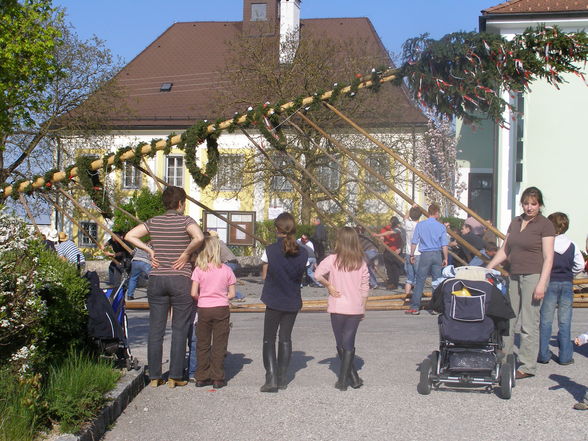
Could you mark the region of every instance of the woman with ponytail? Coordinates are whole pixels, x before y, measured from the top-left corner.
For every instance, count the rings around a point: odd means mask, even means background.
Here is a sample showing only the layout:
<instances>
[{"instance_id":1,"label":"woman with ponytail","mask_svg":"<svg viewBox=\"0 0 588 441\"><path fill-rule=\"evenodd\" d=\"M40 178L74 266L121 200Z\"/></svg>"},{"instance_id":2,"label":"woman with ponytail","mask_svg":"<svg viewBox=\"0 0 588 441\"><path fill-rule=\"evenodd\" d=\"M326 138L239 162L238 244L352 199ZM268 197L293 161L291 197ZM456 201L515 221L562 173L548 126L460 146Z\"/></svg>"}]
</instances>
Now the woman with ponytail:
<instances>
[{"instance_id":1,"label":"woman with ponytail","mask_svg":"<svg viewBox=\"0 0 588 441\"><path fill-rule=\"evenodd\" d=\"M260 388L261 392L276 392L287 387L287 371L292 351L291 334L297 314L302 306L301 292L300 288L301 280L306 268L307 252L296 243L296 228L293 216L289 213L282 213L275 219L274 224L276 228L277 241L267 247L262 257L263 264L262 275L264 282L261 299L266 306L264 322L263 351L263 360L266 371L266 383ZM279 329L279 336L277 357L275 342Z\"/></svg>"}]
</instances>

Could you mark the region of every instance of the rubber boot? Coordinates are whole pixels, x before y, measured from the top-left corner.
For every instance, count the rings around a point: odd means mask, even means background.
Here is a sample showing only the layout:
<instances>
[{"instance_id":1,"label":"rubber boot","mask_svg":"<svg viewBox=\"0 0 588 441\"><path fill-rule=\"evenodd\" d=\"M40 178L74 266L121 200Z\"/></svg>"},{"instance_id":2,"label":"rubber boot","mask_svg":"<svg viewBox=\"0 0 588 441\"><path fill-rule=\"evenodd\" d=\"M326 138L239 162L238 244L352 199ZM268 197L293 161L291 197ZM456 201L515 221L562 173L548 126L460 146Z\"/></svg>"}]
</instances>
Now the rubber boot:
<instances>
[{"instance_id":1,"label":"rubber boot","mask_svg":"<svg viewBox=\"0 0 588 441\"><path fill-rule=\"evenodd\" d=\"M353 355L353 351L343 350L342 352L341 365L338 380L334 386L341 391L346 391L348 387L348 381L349 377L354 354Z\"/></svg>"},{"instance_id":2,"label":"rubber boot","mask_svg":"<svg viewBox=\"0 0 588 441\"><path fill-rule=\"evenodd\" d=\"M292 345L291 341L289 342L279 342L278 347L278 389L286 389L288 384L287 375L288 368L290 361L292 350Z\"/></svg>"},{"instance_id":3,"label":"rubber boot","mask_svg":"<svg viewBox=\"0 0 588 441\"><path fill-rule=\"evenodd\" d=\"M354 355L351 363L350 374L348 380L350 386L355 389L360 388L363 384L363 380L359 376L355 366L354 360ZM341 361L342 359L343 348L337 347L338 356ZM352 351L355 355L355 349Z\"/></svg>"},{"instance_id":4,"label":"rubber boot","mask_svg":"<svg viewBox=\"0 0 588 441\"><path fill-rule=\"evenodd\" d=\"M261 392L269 392L273 393L278 391L277 374L277 365L275 343L263 341L263 360L264 366L266 370L266 382L260 389Z\"/></svg>"}]
</instances>

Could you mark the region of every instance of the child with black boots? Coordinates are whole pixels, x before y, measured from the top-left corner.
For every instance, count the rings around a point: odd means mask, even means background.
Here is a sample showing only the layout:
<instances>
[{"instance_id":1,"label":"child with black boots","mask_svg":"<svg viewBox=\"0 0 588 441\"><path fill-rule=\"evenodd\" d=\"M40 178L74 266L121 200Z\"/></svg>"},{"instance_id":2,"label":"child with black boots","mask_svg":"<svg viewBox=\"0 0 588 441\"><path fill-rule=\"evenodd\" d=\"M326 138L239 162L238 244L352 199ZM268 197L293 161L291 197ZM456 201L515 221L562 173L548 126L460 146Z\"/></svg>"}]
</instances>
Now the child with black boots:
<instances>
[{"instance_id":1,"label":"child with black boots","mask_svg":"<svg viewBox=\"0 0 588 441\"><path fill-rule=\"evenodd\" d=\"M335 387L343 392L350 386L357 389L363 385L363 381L359 376L354 365L355 349L355 339L359 323L364 317L369 285L369 273L356 231L350 227L344 227L338 231L334 254L328 256L320 263L315 273L317 280L327 288L329 294L327 311L331 314L331 322L336 341L337 351L342 364Z\"/></svg>"}]
</instances>

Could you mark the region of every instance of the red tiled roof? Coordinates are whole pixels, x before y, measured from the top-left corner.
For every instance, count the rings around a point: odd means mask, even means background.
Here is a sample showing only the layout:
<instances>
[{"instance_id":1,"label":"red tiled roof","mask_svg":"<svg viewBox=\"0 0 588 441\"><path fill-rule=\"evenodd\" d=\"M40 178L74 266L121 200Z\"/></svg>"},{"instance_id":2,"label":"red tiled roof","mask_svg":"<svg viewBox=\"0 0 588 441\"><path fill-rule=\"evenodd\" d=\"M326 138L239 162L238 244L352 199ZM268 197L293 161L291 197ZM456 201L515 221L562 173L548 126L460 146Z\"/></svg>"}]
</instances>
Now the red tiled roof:
<instances>
[{"instance_id":1,"label":"red tiled roof","mask_svg":"<svg viewBox=\"0 0 588 441\"><path fill-rule=\"evenodd\" d=\"M561 12L584 11L588 12L588 0L510 0L503 3L487 8L481 12L485 15L492 14L534 13L556 13Z\"/></svg>"},{"instance_id":2,"label":"red tiled roof","mask_svg":"<svg viewBox=\"0 0 588 441\"><path fill-rule=\"evenodd\" d=\"M231 115L210 115L217 90L223 86L219 75L225 68L227 52L226 42L236 38L241 34L242 22L182 22L171 26L118 73L116 79L125 89L124 103L130 111L120 116L114 116L110 122L113 126L134 128L151 127L182 128L202 119L214 120L219 117ZM386 51L368 18L332 18L328 19L307 19L301 21L302 37L314 33L336 40L359 38L371 41L381 57L390 63ZM382 101L397 103L395 112L386 111L386 122L405 124L422 123L427 120L410 101L401 87L387 87L381 93ZM160 92L161 84L170 82L174 84L170 92Z\"/></svg>"}]
</instances>

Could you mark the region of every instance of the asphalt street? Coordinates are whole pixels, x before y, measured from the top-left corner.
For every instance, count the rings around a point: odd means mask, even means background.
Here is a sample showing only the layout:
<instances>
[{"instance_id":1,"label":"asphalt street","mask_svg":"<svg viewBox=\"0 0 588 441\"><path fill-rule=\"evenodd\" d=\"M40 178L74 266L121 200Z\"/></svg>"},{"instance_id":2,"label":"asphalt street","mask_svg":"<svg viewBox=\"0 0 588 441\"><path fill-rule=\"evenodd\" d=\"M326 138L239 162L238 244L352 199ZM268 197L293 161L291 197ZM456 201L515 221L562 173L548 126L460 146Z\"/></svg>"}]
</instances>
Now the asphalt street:
<instances>
[{"instance_id":1,"label":"asphalt street","mask_svg":"<svg viewBox=\"0 0 588 441\"><path fill-rule=\"evenodd\" d=\"M195 388L193 384L177 389L146 387L130 405L103 439L107 441L136 440L146 441L153 440L374 440L588 440L587 412L572 410L573 404L583 396L588 384L588 347L577 349L574 365L560 366L554 361L540 366L536 377L518 381L510 400L503 400L495 393L480 391L433 390L429 396L418 395L416 388L419 378L419 363L438 346L437 318L425 312L418 316L407 316L401 311L368 312L360 327L356 341L359 372L365 383L361 389L342 392L334 388L338 365L328 313L299 313L293 335L293 352L288 389L275 394L259 393L264 376L261 352L263 313L234 313L231 318L233 324L226 361L227 387L223 389ZM130 311L129 315L130 341L134 355L145 361L148 311ZM588 309L575 309L572 330L574 336L588 330ZM168 330L163 362L166 371L170 335Z\"/></svg>"}]
</instances>

